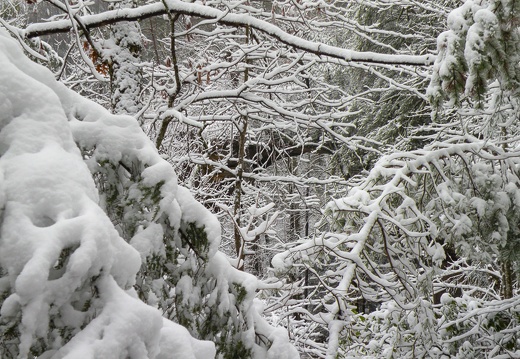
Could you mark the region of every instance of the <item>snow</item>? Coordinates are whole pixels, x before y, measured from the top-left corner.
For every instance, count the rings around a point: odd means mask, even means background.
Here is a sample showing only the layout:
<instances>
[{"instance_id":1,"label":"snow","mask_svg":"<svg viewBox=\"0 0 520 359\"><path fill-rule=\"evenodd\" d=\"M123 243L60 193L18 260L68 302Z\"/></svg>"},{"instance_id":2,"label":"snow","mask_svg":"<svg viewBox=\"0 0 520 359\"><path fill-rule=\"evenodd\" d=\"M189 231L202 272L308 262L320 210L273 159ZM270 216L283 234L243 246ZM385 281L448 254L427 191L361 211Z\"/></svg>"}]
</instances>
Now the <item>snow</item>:
<instances>
[{"instance_id":1,"label":"snow","mask_svg":"<svg viewBox=\"0 0 520 359\"><path fill-rule=\"evenodd\" d=\"M151 223L147 228L141 229L138 233L134 235L130 241L130 243L140 254L142 262L145 262L147 256L154 254L165 255L164 251L163 236L164 235L162 226L155 223Z\"/></svg>"},{"instance_id":2,"label":"snow","mask_svg":"<svg viewBox=\"0 0 520 359\"><path fill-rule=\"evenodd\" d=\"M99 141L97 151L111 160L123 160L126 151L133 149L138 157L151 162L159 157L152 151L136 122L127 117L106 116L103 109L83 99L56 82L49 71L26 58L17 44L2 31L0 35L0 101L2 108L0 123L0 172L2 176L0 198L3 211L0 246L0 265L8 271L7 280L2 279L2 291L9 293L0 310L2 320L21 316L19 358L28 358L30 349L38 337L50 341L50 349L41 357L66 358L163 358L167 357L210 358L215 355L214 343L198 341L190 337L185 329L163 319L160 312L137 299L132 287L143 256L152 251L160 251L158 227L151 226L138 233L132 241L137 250L122 239L103 210L99 206L99 196L89 169L83 160L72 134L71 127L80 142ZM168 190L175 189L175 175L163 165L153 163L145 176L148 183L169 179ZM70 119L79 113L87 120L82 124ZM147 244L143 237L146 232L156 239ZM59 333L74 333L71 340ZM95 123L103 114L105 121ZM57 330L49 331L51 322Z\"/></svg>"},{"instance_id":3,"label":"snow","mask_svg":"<svg viewBox=\"0 0 520 359\"><path fill-rule=\"evenodd\" d=\"M442 245L438 244L440 243L435 243L434 247L430 247L433 253L429 253L432 257L432 261L440 265L446 258L446 255Z\"/></svg>"},{"instance_id":4,"label":"snow","mask_svg":"<svg viewBox=\"0 0 520 359\"><path fill-rule=\"evenodd\" d=\"M477 214L480 218L483 218L486 213L487 205L487 201L481 198L475 197L470 200L470 205L476 210Z\"/></svg>"},{"instance_id":5,"label":"snow","mask_svg":"<svg viewBox=\"0 0 520 359\"><path fill-rule=\"evenodd\" d=\"M78 334L54 356L61 358L117 358L122 355L127 357L136 358L156 357L160 349L159 344L160 336L159 334L163 325L162 318L155 309L148 306L124 292L113 279L107 276L103 278L98 285L100 292L100 305L103 309L99 315L89 323L87 327Z\"/></svg>"},{"instance_id":6,"label":"snow","mask_svg":"<svg viewBox=\"0 0 520 359\"><path fill-rule=\"evenodd\" d=\"M176 356L185 359L205 359L215 357L216 353L215 347L212 343L205 341L201 341L193 338L185 328L173 322L163 319L163 326L161 330L160 352L156 359L169 359Z\"/></svg>"},{"instance_id":7,"label":"snow","mask_svg":"<svg viewBox=\"0 0 520 359\"><path fill-rule=\"evenodd\" d=\"M256 298L253 303L254 320L260 332L266 333L269 332L268 338L272 343L268 350L265 352L258 347L254 348L256 349L255 358L278 359L298 359L299 355L296 349L290 343L287 331L281 328L277 328L275 329L271 327L267 323L260 315L264 309L263 303Z\"/></svg>"},{"instance_id":8,"label":"snow","mask_svg":"<svg viewBox=\"0 0 520 359\"><path fill-rule=\"evenodd\" d=\"M287 359L298 358L299 356L295 348L289 345L289 338L286 330L279 328L272 332L268 339L272 341L272 344L267 353L267 359Z\"/></svg>"},{"instance_id":9,"label":"snow","mask_svg":"<svg viewBox=\"0 0 520 359\"><path fill-rule=\"evenodd\" d=\"M204 206L195 200L189 190L183 187L179 187L177 195L177 199L182 215L182 219L187 223L195 223L200 227L204 227L209 241L208 257L212 258L217 252L221 238L221 233L220 224L216 218L210 212L206 210Z\"/></svg>"}]
</instances>

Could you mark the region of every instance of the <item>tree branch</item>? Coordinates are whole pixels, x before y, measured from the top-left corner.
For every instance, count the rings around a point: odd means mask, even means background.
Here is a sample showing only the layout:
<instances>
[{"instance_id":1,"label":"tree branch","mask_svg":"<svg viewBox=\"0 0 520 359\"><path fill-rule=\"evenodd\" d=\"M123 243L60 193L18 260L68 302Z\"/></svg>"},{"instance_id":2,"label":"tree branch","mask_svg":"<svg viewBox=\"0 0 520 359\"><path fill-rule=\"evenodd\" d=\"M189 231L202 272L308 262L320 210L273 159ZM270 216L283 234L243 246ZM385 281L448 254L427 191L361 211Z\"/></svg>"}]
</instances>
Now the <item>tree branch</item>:
<instances>
[{"instance_id":1,"label":"tree branch","mask_svg":"<svg viewBox=\"0 0 520 359\"><path fill-rule=\"evenodd\" d=\"M246 14L235 14L227 13L211 7L198 4L188 3L178 0L164 0L168 7L169 12L207 19L212 19L225 25L244 27L248 26L266 34L291 47L321 56L325 56L346 61L380 64L427 66L432 65L435 59L435 55L405 55L385 54L370 52L360 52L327 45L306 40L287 33L278 27L270 23ZM133 8L113 10L93 15L87 15L80 18L86 29L90 29L124 21L135 21L166 14L167 10L162 2ZM70 20L62 20L45 23L37 23L29 25L23 32L25 37L29 38L66 32L70 31L72 26Z\"/></svg>"}]
</instances>

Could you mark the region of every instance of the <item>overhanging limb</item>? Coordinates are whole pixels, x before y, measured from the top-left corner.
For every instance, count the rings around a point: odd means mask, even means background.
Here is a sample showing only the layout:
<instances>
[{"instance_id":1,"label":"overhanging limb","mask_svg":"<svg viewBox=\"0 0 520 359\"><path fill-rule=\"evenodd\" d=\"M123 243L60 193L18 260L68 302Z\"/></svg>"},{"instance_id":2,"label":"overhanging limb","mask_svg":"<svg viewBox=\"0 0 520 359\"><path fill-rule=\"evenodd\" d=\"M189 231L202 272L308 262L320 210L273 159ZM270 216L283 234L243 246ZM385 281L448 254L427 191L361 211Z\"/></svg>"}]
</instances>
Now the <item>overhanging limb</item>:
<instances>
[{"instance_id":1,"label":"overhanging limb","mask_svg":"<svg viewBox=\"0 0 520 359\"><path fill-rule=\"evenodd\" d=\"M113 10L97 14L80 17L82 23L88 30L124 21L136 21L165 14L169 12L207 19L212 19L222 24L241 27L249 26L254 29L272 37L289 46L303 51L321 56L325 56L346 61L380 64L426 66L432 65L435 60L435 55L402 55L355 51L306 40L287 33L278 27L268 22L246 14L237 14L227 13L220 10L203 5L184 2L179 0L165 0L165 1L133 8ZM58 33L68 32L72 28L70 20L61 20L52 22L31 24L23 32L25 37L30 38ZM163 5L167 3L168 9Z\"/></svg>"}]
</instances>

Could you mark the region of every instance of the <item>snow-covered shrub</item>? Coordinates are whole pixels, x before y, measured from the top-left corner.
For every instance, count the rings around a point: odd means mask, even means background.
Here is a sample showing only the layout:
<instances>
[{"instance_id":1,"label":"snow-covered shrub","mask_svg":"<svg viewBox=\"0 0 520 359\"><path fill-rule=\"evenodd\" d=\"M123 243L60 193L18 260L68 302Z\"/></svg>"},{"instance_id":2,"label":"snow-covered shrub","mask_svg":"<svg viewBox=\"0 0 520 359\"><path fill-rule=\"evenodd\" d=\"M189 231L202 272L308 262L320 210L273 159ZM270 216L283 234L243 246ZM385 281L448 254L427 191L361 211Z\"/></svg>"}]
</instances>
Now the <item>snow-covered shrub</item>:
<instances>
[{"instance_id":1,"label":"snow-covered shrub","mask_svg":"<svg viewBox=\"0 0 520 359\"><path fill-rule=\"evenodd\" d=\"M255 300L256 278L236 270L218 249L221 228L215 218L184 189L177 186L175 174L169 164L162 159L134 119L127 116L115 116L57 83L49 71L26 58L17 44L2 32L0 36L0 157L1 178L0 197L2 212L0 242L0 357L79 358L212 358L217 350L224 357L278 357L283 352L290 358L299 357L284 334L267 324L261 316L262 307ZM181 322L185 328L167 319ZM193 336L215 342L197 340Z\"/></svg>"}]
</instances>

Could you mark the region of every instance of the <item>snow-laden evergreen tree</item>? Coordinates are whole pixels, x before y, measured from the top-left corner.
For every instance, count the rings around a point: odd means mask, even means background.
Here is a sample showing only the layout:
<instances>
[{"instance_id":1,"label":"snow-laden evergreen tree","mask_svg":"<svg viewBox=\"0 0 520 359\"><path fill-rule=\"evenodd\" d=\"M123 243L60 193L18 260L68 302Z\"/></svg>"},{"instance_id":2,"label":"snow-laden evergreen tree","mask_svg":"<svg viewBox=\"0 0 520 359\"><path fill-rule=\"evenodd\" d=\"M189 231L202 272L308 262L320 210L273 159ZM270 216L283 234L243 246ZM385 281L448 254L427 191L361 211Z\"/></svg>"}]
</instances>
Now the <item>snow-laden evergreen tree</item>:
<instances>
[{"instance_id":1,"label":"snow-laden evergreen tree","mask_svg":"<svg viewBox=\"0 0 520 359\"><path fill-rule=\"evenodd\" d=\"M0 239L0 357L5 358L210 358L216 354L225 358L298 358L285 331L269 326L261 316L262 305L254 300L257 283L256 278L236 270L218 249L220 230L219 223L178 184L171 166L162 158L132 117L110 115L105 109L83 98L57 82L49 71L26 58L17 43L2 31L0 35L1 156L0 160L2 217Z\"/></svg>"},{"instance_id":2,"label":"snow-laden evergreen tree","mask_svg":"<svg viewBox=\"0 0 520 359\"><path fill-rule=\"evenodd\" d=\"M461 6L450 13L447 20L449 29L438 36L438 55L434 68L432 80L428 92L432 103L436 106L440 106L444 100L448 100L448 105L459 104L461 99L470 99L476 108L484 107L484 101L495 108L496 103L488 102L489 88L498 86L505 102L510 96L518 97L518 86L520 78L520 35L518 30L520 23L520 6L515 0L494 1L480 1L468 0Z\"/></svg>"},{"instance_id":3,"label":"snow-laden evergreen tree","mask_svg":"<svg viewBox=\"0 0 520 359\"><path fill-rule=\"evenodd\" d=\"M448 111L455 104L460 104L457 110L463 132L487 141L501 147L504 153L514 153L518 144L516 139L519 130L517 122L519 110L520 58L520 5L514 1L467 1L460 7L451 12L448 18L449 30L440 35L438 41L439 55L434 66L432 79L428 92L432 102L438 108L437 116L445 114L440 108L445 100ZM503 296L512 297L515 274L519 269L516 260L520 254L514 230L515 226L502 221L503 233L499 236L504 287ZM485 191L494 197L507 183L495 184L495 188ZM505 159L501 166L511 166Z\"/></svg>"}]
</instances>

